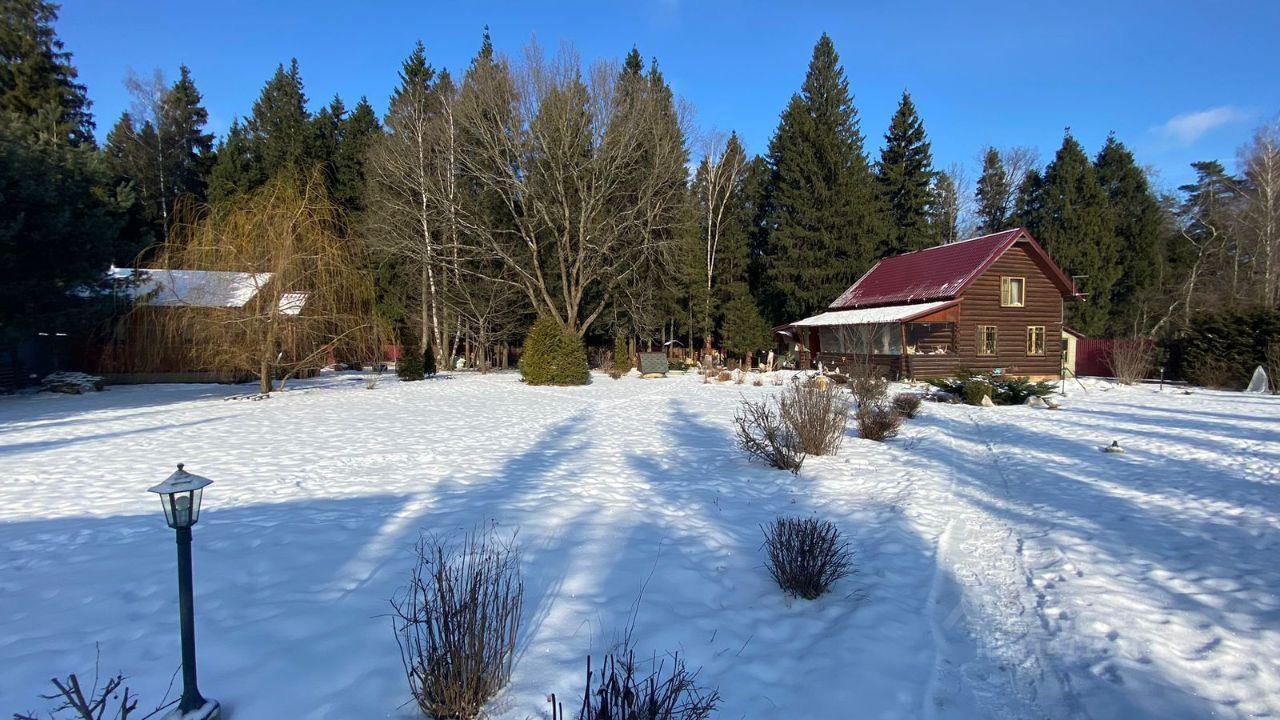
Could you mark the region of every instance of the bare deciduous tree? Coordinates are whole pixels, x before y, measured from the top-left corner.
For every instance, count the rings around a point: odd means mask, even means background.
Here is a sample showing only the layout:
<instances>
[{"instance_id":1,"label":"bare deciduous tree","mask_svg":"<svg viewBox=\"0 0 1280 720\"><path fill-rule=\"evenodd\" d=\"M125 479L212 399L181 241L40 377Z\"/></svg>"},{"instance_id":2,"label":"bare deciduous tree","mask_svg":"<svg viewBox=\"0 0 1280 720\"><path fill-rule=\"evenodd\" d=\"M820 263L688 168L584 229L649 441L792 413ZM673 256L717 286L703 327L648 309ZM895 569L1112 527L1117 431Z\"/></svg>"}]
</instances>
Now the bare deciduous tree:
<instances>
[{"instance_id":1,"label":"bare deciduous tree","mask_svg":"<svg viewBox=\"0 0 1280 720\"><path fill-rule=\"evenodd\" d=\"M492 200L501 211L499 217L467 203L454 203L461 255L499 260L532 306L581 336L619 294L631 288L669 243L672 231L683 219L681 208L685 179L684 115L660 86L641 76L621 76L613 64L595 63L584 76L577 55L567 47L550 60L533 44L518 67L505 59L473 65L465 78L455 113L460 142L456 158L461 180Z\"/></svg>"}]
</instances>

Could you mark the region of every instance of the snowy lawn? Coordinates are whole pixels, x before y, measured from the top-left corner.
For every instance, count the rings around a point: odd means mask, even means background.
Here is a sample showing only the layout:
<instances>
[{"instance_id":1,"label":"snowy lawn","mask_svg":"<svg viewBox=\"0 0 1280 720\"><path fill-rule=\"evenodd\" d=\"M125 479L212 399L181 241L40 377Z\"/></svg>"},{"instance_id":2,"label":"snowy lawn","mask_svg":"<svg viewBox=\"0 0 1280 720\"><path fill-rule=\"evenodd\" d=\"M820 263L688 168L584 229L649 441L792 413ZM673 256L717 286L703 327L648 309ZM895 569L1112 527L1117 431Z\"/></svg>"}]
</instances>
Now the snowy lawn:
<instances>
[{"instance_id":1,"label":"snowy lawn","mask_svg":"<svg viewBox=\"0 0 1280 720\"><path fill-rule=\"evenodd\" d=\"M848 437L838 456L810 459L799 477L753 465L734 446L731 421L738 398L776 392L774 387L703 385L695 377L613 381L598 375L584 388L530 389L509 373L400 384L391 378L369 392L358 376L338 374L307 382L264 402L224 402L240 386L123 386L93 395L0 398L0 715L42 708L51 676L92 671L95 643L101 643L103 673L124 671L146 708L163 694L178 661L173 535L147 489L180 462L213 480L195 536L197 630L202 688L237 720L411 718L387 601L408 576L411 546L421 531L446 533L491 521L520 535L526 591L522 641L512 683L490 710L502 720L545 717L548 692L574 703L586 654L610 646L635 611L639 650L678 651L723 695L721 718L1138 718L1275 717L1280 703L1280 398L1091 385L1087 394L1072 386L1063 411L926 405L899 438L883 445ZM856 548L859 574L816 602L788 600L762 568L761 525L780 514L817 514L840 525ZM1114 439L1128 451L1120 456L1098 452Z\"/></svg>"}]
</instances>

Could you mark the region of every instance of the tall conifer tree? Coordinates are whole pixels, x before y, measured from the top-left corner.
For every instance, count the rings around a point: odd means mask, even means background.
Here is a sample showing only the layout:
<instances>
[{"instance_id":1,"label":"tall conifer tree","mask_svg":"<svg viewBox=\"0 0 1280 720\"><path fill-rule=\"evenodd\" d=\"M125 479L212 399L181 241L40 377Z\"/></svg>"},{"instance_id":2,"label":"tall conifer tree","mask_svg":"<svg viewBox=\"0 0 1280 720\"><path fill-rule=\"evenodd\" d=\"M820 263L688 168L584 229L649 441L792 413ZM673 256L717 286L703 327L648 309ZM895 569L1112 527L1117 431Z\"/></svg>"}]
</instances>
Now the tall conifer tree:
<instances>
[{"instance_id":1,"label":"tall conifer tree","mask_svg":"<svg viewBox=\"0 0 1280 720\"><path fill-rule=\"evenodd\" d=\"M1117 258L1121 271L1113 292L1114 315L1113 330L1117 333L1131 333L1142 328L1135 327L1135 322L1143 325L1138 314L1144 306L1143 301L1161 284L1165 262L1163 210L1151 190L1145 173L1138 166L1131 152L1112 134L1096 158L1095 167L1098 180L1107 196L1117 239Z\"/></svg>"},{"instance_id":2,"label":"tall conifer tree","mask_svg":"<svg viewBox=\"0 0 1280 720\"><path fill-rule=\"evenodd\" d=\"M875 173L886 206L888 225L876 249L877 258L923 248L931 244L929 209L931 198L931 184L936 174L932 166L931 144L909 93L904 92L885 136L885 143Z\"/></svg>"},{"instance_id":3,"label":"tall conifer tree","mask_svg":"<svg viewBox=\"0 0 1280 720\"><path fill-rule=\"evenodd\" d=\"M94 145L94 125L85 86L77 81L78 73L71 61L71 53L66 51L53 26L58 16L58 4L44 0L0 0L0 81L0 113L11 113L41 137L74 145Z\"/></svg>"},{"instance_id":4,"label":"tall conifer tree","mask_svg":"<svg viewBox=\"0 0 1280 720\"><path fill-rule=\"evenodd\" d=\"M1010 180L999 151L994 147L988 147L984 154L981 175L977 183L975 195L977 207L978 232L984 234L993 233L1007 228L1010 223L1013 208L1008 207L1008 201L1011 195Z\"/></svg>"},{"instance_id":5,"label":"tall conifer tree","mask_svg":"<svg viewBox=\"0 0 1280 720\"><path fill-rule=\"evenodd\" d=\"M1089 160L1080 144L1068 132L1053 161L1047 166L1029 211L1028 226L1032 233L1070 276L1081 276L1078 290L1086 294L1086 301L1070 304L1072 325L1086 334L1096 336L1104 333L1110 320L1114 286L1120 274L1115 226L1105 193Z\"/></svg>"},{"instance_id":6,"label":"tall conifer tree","mask_svg":"<svg viewBox=\"0 0 1280 720\"><path fill-rule=\"evenodd\" d=\"M768 159L771 172L765 201L768 232L762 259L763 277L773 320L798 319L827 306L873 263L875 242L884 230L883 212L875 179L866 155L856 110L832 40L825 33L816 45L801 91L790 99L769 147Z\"/></svg>"}]
</instances>

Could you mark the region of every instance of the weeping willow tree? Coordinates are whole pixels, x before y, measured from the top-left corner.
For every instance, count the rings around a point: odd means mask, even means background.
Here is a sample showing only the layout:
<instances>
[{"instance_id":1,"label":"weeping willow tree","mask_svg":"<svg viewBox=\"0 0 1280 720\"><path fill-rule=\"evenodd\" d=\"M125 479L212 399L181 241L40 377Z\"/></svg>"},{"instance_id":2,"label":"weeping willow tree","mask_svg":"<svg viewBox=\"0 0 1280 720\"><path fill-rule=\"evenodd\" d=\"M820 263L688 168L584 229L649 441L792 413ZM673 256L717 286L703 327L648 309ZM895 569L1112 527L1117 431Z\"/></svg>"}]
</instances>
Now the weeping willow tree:
<instances>
[{"instance_id":1,"label":"weeping willow tree","mask_svg":"<svg viewBox=\"0 0 1280 720\"><path fill-rule=\"evenodd\" d=\"M266 394L304 370L325 364L333 359L375 359L387 333L374 312L374 288L351 242L340 235L338 211L326 195L322 179L315 174L304 180L280 178L256 191L201 209L191 221L179 224L153 262L162 269L204 271L202 291L217 297L203 299L181 294L182 307L141 305L134 311L154 330L147 335L163 339L156 347L178 348L191 368L222 373L252 373L258 375L261 391Z\"/></svg>"}]
</instances>

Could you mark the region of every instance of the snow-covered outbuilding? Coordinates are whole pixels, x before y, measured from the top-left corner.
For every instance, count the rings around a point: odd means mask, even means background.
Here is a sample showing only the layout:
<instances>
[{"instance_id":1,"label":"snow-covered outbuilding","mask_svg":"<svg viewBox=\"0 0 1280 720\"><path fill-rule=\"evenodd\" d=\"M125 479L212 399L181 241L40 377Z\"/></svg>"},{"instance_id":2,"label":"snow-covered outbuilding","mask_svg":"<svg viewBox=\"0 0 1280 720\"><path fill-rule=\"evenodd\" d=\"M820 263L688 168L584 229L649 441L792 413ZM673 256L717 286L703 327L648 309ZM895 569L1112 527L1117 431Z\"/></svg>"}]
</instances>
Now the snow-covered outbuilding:
<instances>
[{"instance_id":1,"label":"snow-covered outbuilding","mask_svg":"<svg viewBox=\"0 0 1280 720\"><path fill-rule=\"evenodd\" d=\"M201 381L234 381L248 378L248 370L231 374L201 365L190 352L190 339L163 332L167 324L147 322L151 318L174 312L206 312L248 318L273 313L295 317L305 311L308 293L279 288L273 273L156 268L150 269L111 267L108 278L114 296L124 310L131 310L115 328L102 354L100 371L116 382Z\"/></svg>"},{"instance_id":2,"label":"snow-covered outbuilding","mask_svg":"<svg viewBox=\"0 0 1280 720\"><path fill-rule=\"evenodd\" d=\"M950 244L884 258L832 303L826 311L782 326L798 349L801 365L840 368L868 358L889 376L923 378L946 376L961 368L983 371L994 370L1036 378L1061 377L1064 302L1078 298L1073 283L1025 228L1015 228Z\"/></svg>"}]
</instances>

